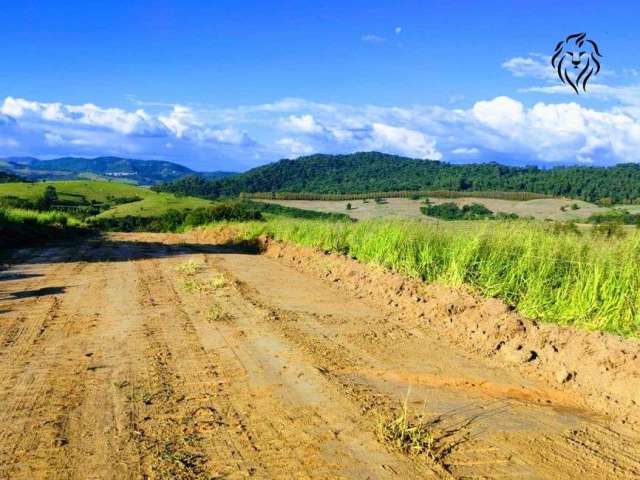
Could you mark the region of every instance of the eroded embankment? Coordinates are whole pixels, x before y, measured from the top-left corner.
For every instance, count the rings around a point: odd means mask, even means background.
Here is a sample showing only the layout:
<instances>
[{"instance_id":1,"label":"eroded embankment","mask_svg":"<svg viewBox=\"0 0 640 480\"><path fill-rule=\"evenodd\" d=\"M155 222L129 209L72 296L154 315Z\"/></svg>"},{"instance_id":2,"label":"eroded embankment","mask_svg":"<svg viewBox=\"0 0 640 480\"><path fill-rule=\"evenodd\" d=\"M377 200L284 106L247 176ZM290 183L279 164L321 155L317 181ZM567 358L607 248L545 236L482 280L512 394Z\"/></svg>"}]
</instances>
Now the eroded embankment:
<instances>
[{"instance_id":1,"label":"eroded embankment","mask_svg":"<svg viewBox=\"0 0 640 480\"><path fill-rule=\"evenodd\" d=\"M576 402L623 423L640 423L640 342L600 332L591 332L573 328L541 323L523 317L499 300L483 298L466 288L454 288L421 282L381 268L362 264L351 258L260 237L259 241L264 255L276 258L297 269L334 283L335 287L371 301L409 324L417 323L430 327L436 335L464 348L467 352L520 373L526 378L542 380L555 390L564 392ZM232 228L195 230L189 234L199 241L212 241L218 243L230 240L239 234ZM486 393L491 394L491 386L485 386Z\"/></svg>"}]
</instances>

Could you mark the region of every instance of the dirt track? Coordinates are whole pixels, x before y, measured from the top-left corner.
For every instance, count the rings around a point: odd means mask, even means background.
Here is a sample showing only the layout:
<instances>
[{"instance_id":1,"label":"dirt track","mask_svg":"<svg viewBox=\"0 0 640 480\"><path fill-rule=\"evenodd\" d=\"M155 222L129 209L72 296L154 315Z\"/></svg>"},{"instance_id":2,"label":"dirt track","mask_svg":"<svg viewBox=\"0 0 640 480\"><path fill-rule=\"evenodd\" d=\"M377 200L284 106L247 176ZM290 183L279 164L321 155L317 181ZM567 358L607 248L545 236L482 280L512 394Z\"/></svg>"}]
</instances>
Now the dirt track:
<instances>
[{"instance_id":1,"label":"dirt track","mask_svg":"<svg viewBox=\"0 0 640 480\"><path fill-rule=\"evenodd\" d=\"M370 299L354 297L331 283L302 273L273 258L213 245L177 245L166 242L167 235L133 234L71 246L22 251L13 265L0 273L0 478L549 478L640 478L640 434L586 409L566 390L524 379L511 369L501 369L459 350L412 319L396 319ZM393 410L409 389L412 408L437 422L434 427L439 458L402 455L377 442L375 431L379 416ZM204 267L191 278L176 269L190 260ZM201 292L187 289L189 280L205 286L213 277L226 280Z\"/></svg>"}]
</instances>

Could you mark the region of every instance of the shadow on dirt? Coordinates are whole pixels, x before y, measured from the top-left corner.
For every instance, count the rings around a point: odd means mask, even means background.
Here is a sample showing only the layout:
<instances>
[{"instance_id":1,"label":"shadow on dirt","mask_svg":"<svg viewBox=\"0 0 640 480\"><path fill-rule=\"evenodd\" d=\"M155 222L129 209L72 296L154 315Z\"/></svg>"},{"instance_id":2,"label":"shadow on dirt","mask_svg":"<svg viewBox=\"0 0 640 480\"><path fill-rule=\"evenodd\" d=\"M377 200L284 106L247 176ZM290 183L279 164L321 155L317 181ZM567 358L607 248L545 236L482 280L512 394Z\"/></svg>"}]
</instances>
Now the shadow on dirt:
<instances>
[{"instance_id":1,"label":"shadow on dirt","mask_svg":"<svg viewBox=\"0 0 640 480\"><path fill-rule=\"evenodd\" d=\"M56 295L65 293L67 287L47 287L34 290L29 290L11 293L8 295L12 299L22 299L26 298L39 297L51 295Z\"/></svg>"},{"instance_id":2,"label":"shadow on dirt","mask_svg":"<svg viewBox=\"0 0 640 480\"><path fill-rule=\"evenodd\" d=\"M4 274L0 274L0 282L4 281L19 280L30 278L45 276L43 274L35 273L6 273Z\"/></svg>"},{"instance_id":3,"label":"shadow on dirt","mask_svg":"<svg viewBox=\"0 0 640 480\"><path fill-rule=\"evenodd\" d=\"M120 240L103 238L99 239L94 239L87 241L81 241L70 244L59 244L54 246L36 247L29 249L29 255L21 255L9 261L14 264L39 264L77 262L124 262L143 259L163 258L201 253L210 254L239 254L256 255L261 253L262 248L259 241L248 241L230 242L219 244L177 243L173 244L160 242ZM11 275L21 275L7 273L4 277L0 277L0 281ZM41 274L32 274L36 276Z\"/></svg>"}]
</instances>

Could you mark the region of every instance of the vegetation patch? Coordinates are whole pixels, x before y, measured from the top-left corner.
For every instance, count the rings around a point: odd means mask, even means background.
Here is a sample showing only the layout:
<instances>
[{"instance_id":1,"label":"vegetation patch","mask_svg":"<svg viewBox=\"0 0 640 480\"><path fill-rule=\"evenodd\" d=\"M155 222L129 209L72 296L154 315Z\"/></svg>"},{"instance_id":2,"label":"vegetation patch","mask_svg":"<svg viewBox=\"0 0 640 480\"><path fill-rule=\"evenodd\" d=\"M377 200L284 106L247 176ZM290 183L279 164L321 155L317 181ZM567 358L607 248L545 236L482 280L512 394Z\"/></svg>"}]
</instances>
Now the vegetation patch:
<instances>
[{"instance_id":1,"label":"vegetation patch","mask_svg":"<svg viewBox=\"0 0 640 480\"><path fill-rule=\"evenodd\" d=\"M442 204L422 206L420 209L422 213L428 216L434 217L446 220L477 220L493 218L512 219L518 218L516 214L507 214L501 213L494 217L494 213L483 205L478 203L474 203L467 205L461 207L454 203L442 203Z\"/></svg>"},{"instance_id":2,"label":"vegetation patch","mask_svg":"<svg viewBox=\"0 0 640 480\"><path fill-rule=\"evenodd\" d=\"M13 247L44 243L48 241L70 238L88 233L81 227L80 223L76 218L61 212L39 212L27 210L0 207L0 248Z\"/></svg>"},{"instance_id":3,"label":"vegetation patch","mask_svg":"<svg viewBox=\"0 0 640 480\"><path fill-rule=\"evenodd\" d=\"M379 415L376 425L376 432L378 440L392 449L408 455L426 455L437 463L441 460L445 450L438 439L435 429L436 420L428 421L422 416L410 411L408 404L408 394L398 409L391 414L385 415Z\"/></svg>"}]
</instances>

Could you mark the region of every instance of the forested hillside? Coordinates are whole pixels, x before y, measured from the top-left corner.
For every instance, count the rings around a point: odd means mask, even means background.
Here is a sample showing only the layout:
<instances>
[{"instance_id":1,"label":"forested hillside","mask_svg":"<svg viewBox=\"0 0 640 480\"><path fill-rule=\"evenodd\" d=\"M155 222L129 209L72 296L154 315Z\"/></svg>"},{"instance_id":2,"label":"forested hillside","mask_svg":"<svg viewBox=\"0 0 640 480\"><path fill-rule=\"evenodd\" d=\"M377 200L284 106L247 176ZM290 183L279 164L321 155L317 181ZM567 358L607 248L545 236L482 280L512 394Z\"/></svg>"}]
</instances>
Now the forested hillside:
<instances>
[{"instance_id":1,"label":"forested hillside","mask_svg":"<svg viewBox=\"0 0 640 480\"><path fill-rule=\"evenodd\" d=\"M237 195L242 192L270 192L274 191L330 193L381 192L388 191L411 190L496 191L523 191L578 198L590 201L618 202L640 200L640 166L633 164L625 164L607 168L587 167L559 167L546 170L535 167L511 167L493 163L457 165L436 161L412 159L375 152L364 152L347 155L314 155L293 160L284 160L250 170L243 174L219 180L208 180L191 176L160 185L156 189L178 194L212 197Z\"/></svg>"}]
</instances>

